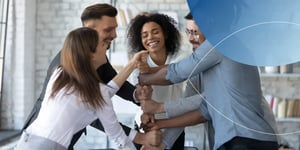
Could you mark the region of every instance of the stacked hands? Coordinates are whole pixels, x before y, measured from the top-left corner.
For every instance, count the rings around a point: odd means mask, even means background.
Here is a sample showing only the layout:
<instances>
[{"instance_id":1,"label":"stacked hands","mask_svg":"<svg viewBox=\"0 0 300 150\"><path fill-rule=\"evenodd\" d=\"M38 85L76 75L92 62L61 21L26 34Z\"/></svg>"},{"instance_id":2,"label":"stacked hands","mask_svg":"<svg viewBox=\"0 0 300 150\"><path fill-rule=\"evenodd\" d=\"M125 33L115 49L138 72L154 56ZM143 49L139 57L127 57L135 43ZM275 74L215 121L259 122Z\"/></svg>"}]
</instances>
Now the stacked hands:
<instances>
[{"instance_id":1,"label":"stacked hands","mask_svg":"<svg viewBox=\"0 0 300 150\"><path fill-rule=\"evenodd\" d=\"M141 120L142 122L140 126L147 134L148 135L147 140L150 140L146 143L149 143L142 146L141 150L164 150L165 146L162 141L162 132L161 132L156 120L155 121L154 114L157 113L161 113L163 109L163 105L161 103L155 102L152 98L151 99L153 90L151 86L152 85L148 85L144 84L140 81L136 86L136 94L135 92L136 99L138 99L140 103L140 105L143 111L143 115L141 116ZM140 74L145 74L150 73L150 68L148 64L147 63L147 55L149 54L144 51L142 53L140 52L135 55L134 55L136 62L136 66L139 70Z\"/></svg>"}]
</instances>

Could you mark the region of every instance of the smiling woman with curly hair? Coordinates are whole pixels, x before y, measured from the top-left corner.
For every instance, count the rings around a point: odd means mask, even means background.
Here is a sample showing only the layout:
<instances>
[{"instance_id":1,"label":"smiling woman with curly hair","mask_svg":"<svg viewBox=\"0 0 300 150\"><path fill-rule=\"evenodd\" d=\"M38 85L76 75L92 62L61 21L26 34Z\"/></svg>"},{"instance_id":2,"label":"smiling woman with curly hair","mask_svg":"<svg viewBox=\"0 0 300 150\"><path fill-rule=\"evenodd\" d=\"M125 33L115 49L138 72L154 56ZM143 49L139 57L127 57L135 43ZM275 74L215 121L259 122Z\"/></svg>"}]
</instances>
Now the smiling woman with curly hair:
<instances>
[{"instance_id":1,"label":"smiling woman with curly hair","mask_svg":"<svg viewBox=\"0 0 300 150\"><path fill-rule=\"evenodd\" d=\"M156 13L149 13L145 12L138 15L133 19L131 21L129 25L127 37L129 47L131 48L131 52L134 53L138 52L142 50L146 50L150 53L147 58L147 62L150 67L154 67L161 66L167 64L174 63L184 58L190 54L179 50L180 47L181 37L180 33L176 27L176 21L172 18L164 14ZM152 98L158 102L162 102L166 100L173 100L178 98L182 96L184 83L168 86L153 86L153 93ZM184 149L184 133L182 133L173 146L175 148L180 149ZM139 127L141 122L140 119L142 113L141 109L137 114L135 119L137 127ZM133 84L138 84L137 77L139 73L137 69L132 76L132 80ZM164 115L156 115L155 118L160 119L167 117Z\"/></svg>"}]
</instances>

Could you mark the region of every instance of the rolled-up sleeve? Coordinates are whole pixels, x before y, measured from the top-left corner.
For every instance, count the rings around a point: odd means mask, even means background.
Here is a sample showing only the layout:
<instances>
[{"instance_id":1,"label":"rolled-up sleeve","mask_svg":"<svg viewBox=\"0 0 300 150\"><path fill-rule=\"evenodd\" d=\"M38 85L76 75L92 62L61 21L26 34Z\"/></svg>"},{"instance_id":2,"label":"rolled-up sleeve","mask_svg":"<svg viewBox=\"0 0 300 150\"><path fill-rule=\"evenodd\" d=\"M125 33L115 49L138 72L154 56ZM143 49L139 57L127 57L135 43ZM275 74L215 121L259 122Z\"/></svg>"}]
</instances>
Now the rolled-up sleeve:
<instances>
[{"instance_id":1,"label":"rolled-up sleeve","mask_svg":"<svg viewBox=\"0 0 300 150\"><path fill-rule=\"evenodd\" d=\"M190 56L182 60L177 63L169 64L167 70L167 74L165 78L173 83L178 83L183 81L206 70L211 67L220 62L222 57L221 57L220 53L216 52L216 51L210 43L206 40L205 40Z\"/></svg>"},{"instance_id":2,"label":"rolled-up sleeve","mask_svg":"<svg viewBox=\"0 0 300 150\"><path fill-rule=\"evenodd\" d=\"M115 95L120 88L112 79L111 81L107 83L106 88L110 90L105 90L106 94L111 98Z\"/></svg>"},{"instance_id":3,"label":"rolled-up sleeve","mask_svg":"<svg viewBox=\"0 0 300 150\"><path fill-rule=\"evenodd\" d=\"M174 117L188 112L194 110L198 109L203 100L202 96L197 94L186 98L179 99L178 101L166 101L164 105L164 108L168 117Z\"/></svg>"}]
</instances>

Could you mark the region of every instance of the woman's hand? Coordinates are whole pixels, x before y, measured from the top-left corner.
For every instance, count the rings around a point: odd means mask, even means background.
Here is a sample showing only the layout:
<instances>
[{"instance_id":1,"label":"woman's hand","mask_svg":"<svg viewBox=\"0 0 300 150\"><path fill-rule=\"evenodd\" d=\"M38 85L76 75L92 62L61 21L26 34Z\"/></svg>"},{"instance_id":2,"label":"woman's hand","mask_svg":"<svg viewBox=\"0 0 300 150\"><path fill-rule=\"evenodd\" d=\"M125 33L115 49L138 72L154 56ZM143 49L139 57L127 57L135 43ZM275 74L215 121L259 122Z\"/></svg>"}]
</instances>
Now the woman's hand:
<instances>
[{"instance_id":1,"label":"woman's hand","mask_svg":"<svg viewBox=\"0 0 300 150\"><path fill-rule=\"evenodd\" d=\"M144 50L141 51L136 53L135 53L131 60L130 59L129 63L134 63L136 68L138 68L138 66L144 66L141 64L143 64L147 63L147 59L146 61L148 55L148 51Z\"/></svg>"}]
</instances>

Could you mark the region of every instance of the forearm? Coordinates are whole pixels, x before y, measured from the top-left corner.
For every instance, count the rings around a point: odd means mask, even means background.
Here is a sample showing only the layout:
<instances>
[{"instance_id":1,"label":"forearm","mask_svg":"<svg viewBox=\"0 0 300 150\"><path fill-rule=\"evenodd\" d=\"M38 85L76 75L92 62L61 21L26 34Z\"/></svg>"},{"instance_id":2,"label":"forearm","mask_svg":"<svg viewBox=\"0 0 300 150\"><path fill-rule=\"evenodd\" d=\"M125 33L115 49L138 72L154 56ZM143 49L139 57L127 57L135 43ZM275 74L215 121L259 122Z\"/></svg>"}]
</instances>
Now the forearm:
<instances>
[{"instance_id":1,"label":"forearm","mask_svg":"<svg viewBox=\"0 0 300 150\"><path fill-rule=\"evenodd\" d=\"M130 139L134 142L135 142L136 135L138 135L138 133L134 130L133 130L130 128L126 126L121 123L119 124L122 126L123 130L125 133L129 138ZM98 118L97 120L93 121L90 125L95 128L99 130L104 132L104 128L102 124ZM141 138L143 137L138 137ZM140 142L142 141L137 141Z\"/></svg>"},{"instance_id":2,"label":"forearm","mask_svg":"<svg viewBox=\"0 0 300 150\"><path fill-rule=\"evenodd\" d=\"M135 63L131 61L113 78L113 80L120 88L126 80L135 68Z\"/></svg>"},{"instance_id":3,"label":"forearm","mask_svg":"<svg viewBox=\"0 0 300 150\"><path fill-rule=\"evenodd\" d=\"M154 67L150 67L150 69L148 73L156 73L157 72L161 69L167 66L168 65L160 65L162 66Z\"/></svg>"},{"instance_id":4,"label":"forearm","mask_svg":"<svg viewBox=\"0 0 300 150\"><path fill-rule=\"evenodd\" d=\"M185 113L192 111L199 108L201 104L203 101L203 96L197 94L192 96L179 99L175 101L166 101L164 104L164 110L167 114L169 118L184 114Z\"/></svg>"},{"instance_id":5,"label":"forearm","mask_svg":"<svg viewBox=\"0 0 300 150\"><path fill-rule=\"evenodd\" d=\"M165 77L165 78L173 83L179 83L186 80L187 79L196 75L198 75L202 72L208 70L208 69L213 67L217 64L221 62L224 56L216 50L213 47L206 39L190 56L176 63L170 64L169 63L167 73Z\"/></svg>"},{"instance_id":6,"label":"forearm","mask_svg":"<svg viewBox=\"0 0 300 150\"><path fill-rule=\"evenodd\" d=\"M133 143L130 141L133 141L134 137L134 135L132 136L127 136L123 130L121 126L117 121L117 117L116 114L113 109L113 105L111 100L109 99L104 99L106 103L107 104L100 109L102 110L96 111L96 114L101 122L105 130L106 135L117 145L119 149L124 148L130 147L134 147Z\"/></svg>"},{"instance_id":7,"label":"forearm","mask_svg":"<svg viewBox=\"0 0 300 150\"><path fill-rule=\"evenodd\" d=\"M156 124L159 129L170 128L182 127L195 125L201 123L205 122L206 121L204 117L202 115L198 110L194 110L194 111L189 112L179 116L173 118L165 119L156 120Z\"/></svg>"},{"instance_id":8,"label":"forearm","mask_svg":"<svg viewBox=\"0 0 300 150\"><path fill-rule=\"evenodd\" d=\"M149 74L142 74L139 76L139 80L140 84L153 85L168 85L172 84L171 82L165 79L165 77L167 73L167 66L163 66L165 67L160 68L157 72Z\"/></svg>"},{"instance_id":9,"label":"forearm","mask_svg":"<svg viewBox=\"0 0 300 150\"><path fill-rule=\"evenodd\" d=\"M116 75L113 79L115 83L121 86L133 71L140 63L143 56L144 56L149 53L146 51L141 51L137 53L134 56L124 68L120 71L118 75Z\"/></svg>"}]
</instances>

